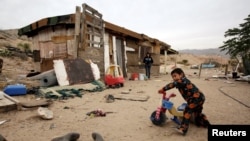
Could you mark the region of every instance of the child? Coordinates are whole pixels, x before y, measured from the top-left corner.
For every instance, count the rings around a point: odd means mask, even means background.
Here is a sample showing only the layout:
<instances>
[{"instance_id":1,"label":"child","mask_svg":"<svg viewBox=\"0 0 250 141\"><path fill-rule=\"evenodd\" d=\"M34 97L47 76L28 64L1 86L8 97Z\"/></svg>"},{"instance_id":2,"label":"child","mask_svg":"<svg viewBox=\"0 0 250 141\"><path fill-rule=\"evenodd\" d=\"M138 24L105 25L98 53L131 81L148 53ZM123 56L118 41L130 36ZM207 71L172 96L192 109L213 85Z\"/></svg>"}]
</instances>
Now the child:
<instances>
[{"instance_id":1,"label":"child","mask_svg":"<svg viewBox=\"0 0 250 141\"><path fill-rule=\"evenodd\" d=\"M182 69L178 68L174 68L176 69L172 70L171 75L173 79L173 82L168 84L158 91L160 93L162 93L166 91L175 87L176 88L177 88L184 99L187 103L188 104L185 109L183 113L183 118L180 126L176 128L176 132L177 131L183 135L185 135L187 133L189 126L191 115L193 114L195 118L195 124L198 126L208 127L210 124L206 117L207 116L202 113L203 105L205 101L205 97L203 93L188 79L186 78L185 74Z\"/></svg>"}]
</instances>

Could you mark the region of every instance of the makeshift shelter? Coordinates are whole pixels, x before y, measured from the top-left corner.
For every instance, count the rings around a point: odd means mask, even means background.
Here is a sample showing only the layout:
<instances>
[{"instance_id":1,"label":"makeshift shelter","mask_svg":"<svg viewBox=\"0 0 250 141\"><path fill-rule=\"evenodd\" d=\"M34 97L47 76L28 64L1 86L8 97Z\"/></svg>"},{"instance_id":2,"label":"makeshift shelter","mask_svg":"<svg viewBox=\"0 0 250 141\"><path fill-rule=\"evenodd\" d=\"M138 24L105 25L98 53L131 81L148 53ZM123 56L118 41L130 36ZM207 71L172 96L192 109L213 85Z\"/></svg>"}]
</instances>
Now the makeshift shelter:
<instances>
[{"instance_id":1,"label":"makeshift shelter","mask_svg":"<svg viewBox=\"0 0 250 141\"><path fill-rule=\"evenodd\" d=\"M20 28L18 33L20 36L25 35L32 38L33 44L32 48L35 67L34 70L41 72L47 71L53 69L53 60L60 59L71 59L80 58L84 60L90 60L99 66L101 77L103 78L106 70L111 64L119 65L123 72L124 77L127 77L127 72L144 72L142 65L142 58L145 56L146 52L150 52L154 60L154 63L152 67L152 73L159 74L160 60L160 54L161 50L165 50L168 52L176 53L168 44L148 36L144 34L140 34L135 32L103 20L101 13L86 4L82 4L82 9L77 5L75 14L71 14L52 17L45 18L30 24L22 28Z\"/></svg>"}]
</instances>

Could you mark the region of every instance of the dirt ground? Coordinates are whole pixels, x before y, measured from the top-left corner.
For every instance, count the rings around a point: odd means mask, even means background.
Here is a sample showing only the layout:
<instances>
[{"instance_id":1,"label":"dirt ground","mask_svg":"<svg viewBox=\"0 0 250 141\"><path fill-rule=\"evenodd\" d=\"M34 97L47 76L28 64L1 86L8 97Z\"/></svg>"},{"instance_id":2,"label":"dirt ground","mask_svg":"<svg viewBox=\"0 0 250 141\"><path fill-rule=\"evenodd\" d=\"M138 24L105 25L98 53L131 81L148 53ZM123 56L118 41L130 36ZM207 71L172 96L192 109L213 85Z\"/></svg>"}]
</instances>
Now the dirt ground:
<instances>
[{"instance_id":1,"label":"dirt ground","mask_svg":"<svg viewBox=\"0 0 250 141\"><path fill-rule=\"evenodd\" d=\"M26 110L16 111L18 110L0 113L0 121L6 120L8 121L0 125L0 133L9 141L49 141L53 138L71 132L76 132L80 133L79 141L92 141L91 133L96 132L100 133L106 141L129 141L154 141L167 140L172 141L176 140L181 141L207 141L207 129L197 127L191 123L188 133L184 136L180 135L171 128L177 125L169 119L163 126L157 126L151 123L150 117L151 113L158 108L161 95L156 92L166 84L172 80L169 74L153 75L150 80L143 80L133 81L126 79L124 87L112 89L112 88L99 92L89 92L80 97L71 98L66 100L56 100L48 108L54 113L54 118L50 120L45 120L38 116L37 108ZM212 124L224 124L228 125L235 124L250 124L249 118L250 116L250 85L246 82L235 81L231 78L227 80L222 78L211 78L213 75L221 73L214 69L210 69L202 70L200 78L197 74L198 70L183 68L188 78L200 88L204 92L206 99L203 112L205 113ZM132 97L143 96L149 96L149 100L141 101L122 99L117 99L113 102L107 103L104 97L109 94L116 95L120 94L125 91L129 91L128 95ZM177 96L171 99L175 106L181 105L184 101L175 88L167 92L169 93L174 92ZM111 112L104 116L94 117L86 115L89 111L100 109L106 112ZM21 101L32 101L37 100L34 95L17 96L13 97ZM166 113L168 119L173 116L168 113Z\"/></svg>"}]
</instances>

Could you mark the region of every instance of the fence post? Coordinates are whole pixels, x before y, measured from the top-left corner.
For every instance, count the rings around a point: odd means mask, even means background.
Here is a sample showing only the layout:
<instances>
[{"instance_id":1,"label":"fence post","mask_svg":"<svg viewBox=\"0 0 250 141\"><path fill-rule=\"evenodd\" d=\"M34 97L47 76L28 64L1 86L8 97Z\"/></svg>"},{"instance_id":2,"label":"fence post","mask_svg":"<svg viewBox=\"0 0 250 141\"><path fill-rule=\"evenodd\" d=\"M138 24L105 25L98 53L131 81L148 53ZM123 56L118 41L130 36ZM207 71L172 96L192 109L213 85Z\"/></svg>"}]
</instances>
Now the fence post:
<instances>
[{"instance_id":1,"label":"fence post","mask_svg":"<svg viewBox=\"0 0 250 141\"><path fill-rule=\"evenodd\" d=\"M201 75L202 64L200 64L199 69L199 79Z\"/></svg>"}]
</instances>

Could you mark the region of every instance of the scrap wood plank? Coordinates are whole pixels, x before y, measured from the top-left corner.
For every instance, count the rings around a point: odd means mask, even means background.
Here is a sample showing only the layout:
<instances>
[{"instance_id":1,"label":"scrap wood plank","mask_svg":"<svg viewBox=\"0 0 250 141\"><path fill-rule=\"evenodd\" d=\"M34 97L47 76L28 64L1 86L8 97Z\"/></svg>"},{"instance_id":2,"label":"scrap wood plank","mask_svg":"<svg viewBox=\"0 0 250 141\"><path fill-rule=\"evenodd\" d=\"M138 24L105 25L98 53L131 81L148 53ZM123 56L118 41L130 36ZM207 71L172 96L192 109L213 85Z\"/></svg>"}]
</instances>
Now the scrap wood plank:
<instances>
[{"instance_id":1,"label":"scrap wood plank","mask_svg":"<svg viewBox=\"0 0 250 141\"><path fill-rule=\"evenodd\" d=\"M22 107L26 108L30 108L44 106L48 106L52 104L54 102L50 100L41 100L37 101L36 99L36 101L22 102L21 103Z\"/></svg>"},{"instance_id":2,"label":"scrap wood plank","mask_svg":"<svg viewBox=\"0 0 250 141\"><path fill-rule=\"evenodd\" d=\"M14 102L10 100L5 97L4 98L0 100L0 107L2 107L15 104Z\"/></svg>"},{"instance_id":3,"label":"scrap wood plank","mask_svg":"<svg viewBox=\"0 0 250 141\"><path fill-rule=\"evenodd\" d=\"M21 106L22 107L20 102L16 99L6 94L4 94L4 98L5 97L16 104L17 108L17 110L21 110Z\"/></svg>"},{"instance_id":4,"label":"scrap wood plank","mask_svg":"<svg viewBox=\"0 0 250 141\"><path fill-rule=\"evenodd\" d=\"M115 99L127 100L136 101L147 101L150 97L146 95L132 95L134 94L128 95L120 94L117 94L113 95Z\"/></svg>"},{"instance_id":5,"label":"scrap wood plank","mask_svg":"<svg viewBox=\"0 0 250 141\"><path fill-rule=\"evenodd\" d=\"M14 98L13 98L10 96L4 93L4 98L0 100L0 112L8 111L12 110L16 110L16 109L20 110L21 109L21 105L19 101Z\"/></svg>"}]
</instances>

